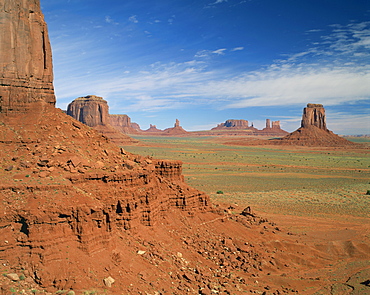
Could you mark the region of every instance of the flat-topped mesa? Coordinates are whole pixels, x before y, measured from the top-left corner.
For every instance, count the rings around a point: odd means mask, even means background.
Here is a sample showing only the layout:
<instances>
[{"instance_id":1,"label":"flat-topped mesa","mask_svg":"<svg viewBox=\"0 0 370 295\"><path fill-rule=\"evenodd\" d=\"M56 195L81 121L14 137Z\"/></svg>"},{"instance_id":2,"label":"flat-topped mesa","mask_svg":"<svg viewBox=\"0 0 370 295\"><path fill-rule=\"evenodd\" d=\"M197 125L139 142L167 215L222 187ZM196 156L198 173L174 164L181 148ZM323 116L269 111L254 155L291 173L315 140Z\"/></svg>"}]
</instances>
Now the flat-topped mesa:
<instances>
[{"instance_id":1,"label":"flat-topped mesa","mask_svg":"<svg viewBox=\"0 0 370 295\"><path fill-rule=\"evenodd\" d=\"M326 123L325 109L324 108L322 104L312 104L308 103L306 108L304 108L303 113L301 124L302 129L303 128L310 128L311 126L315 126L321 129L326 130L327 130Z\"/></svg>"},{"instance_id":2,"label":"flat-topped mesa","mask_svg":"<svg viewBox=\"0 0 370 295\"><path fill-rule=\"evenodd\" d=\"M22 113L33 107L34 102L54 106L56 101L54 93L53 80L52 54L48 35L47 26L40 8L40 4L39 0L26 1L16 0L7 0L0 5L0 42L1 46L0 55L0 66L2 70L0 74L0 113Z\"/></svg>"},{"instance_id":3,"label":"flat-topped mesa","mask_svg":"<svg viewBox=\"0 0 370 295\"><path fill-rule=\"evenodd\" d=\"M231 128L232 129L248 129L249 127L249 123L247 120L239 119L241 120L230 119L228 120L227 120L223 123L217 125L217 127L212 128L212 130L223 129Z\"/></svg>"},{"instance_id":4,"label":"flat-topped mesa","mask_svg":"<svg viewBox=\"0 0 370 295\"><path fill-rule=\"evenodd\" d=\"M89 95L84 97L80 97L76 99L68 105L67 114L88 126L93 127L101 125L105 126L110 123L109 116L108 112L109 108L106 100L101 97L93 95Z\"/></svg>"}]
</instances>

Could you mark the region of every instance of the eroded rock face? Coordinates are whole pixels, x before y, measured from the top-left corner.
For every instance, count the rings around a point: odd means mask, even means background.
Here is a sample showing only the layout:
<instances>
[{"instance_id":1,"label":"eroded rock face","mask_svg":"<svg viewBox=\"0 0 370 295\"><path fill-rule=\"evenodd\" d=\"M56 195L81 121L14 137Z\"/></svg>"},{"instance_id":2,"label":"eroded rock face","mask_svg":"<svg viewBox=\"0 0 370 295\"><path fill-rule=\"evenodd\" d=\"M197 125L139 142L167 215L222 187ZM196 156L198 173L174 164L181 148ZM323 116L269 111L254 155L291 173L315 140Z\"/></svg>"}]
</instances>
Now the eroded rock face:
<instances>
[{"instance_id":1,"label":"eroded rock face","mask_svg":"<svg viewBox=\"0 0 370 295\"><path fill-rule=\"evenodd\" d=\"M231 120L226 120L225 122L220 124L216 127L211 130L227 128L241 129L245 129L249 128L249 122L246 120L240 119L242 120L229 119Z\"/></svg>"},{"instance_id":2,"label":"eroded rock face","mask_svg":"<svg viewBox=\"0 0 370 295\"><path fill-rule=\"evenodd\" d=\"M40 102L55 106L55 98L53 84L53 74L51 50L46 23L40 8L39 0L26 1L18 0L8 0L0 2L0 66L2 70L0 74L0 113L17 112L23 112L30 108L31 103Z\"/></svg>"},{"instance_id":3,"label":"eroded rock face","mask_svg":"<svg viewBox=\"0 0 370 295\"><path fill-rule=\"evenodd\" d=\"M109 119L110 123L114 128L123 133L128 134L132 134L136 133L140 131L140 127L137 123L133 123L132 124L131 119L128 115L122 114L124 115L119 115L113 114L115 115L109 115Z\"/></svg>"},{"instance_id":4,"label":"eroded rock face","mask_svg":"<svg viewBox=\"0 0 370 295\"><path fill-rule=\"evenodd\" d=\"M272 124L272 129L281 129L280 122L281 121L273 121Z\"/></svg>"},{"instance_id":5,"label":"eroded rock face","mask_svg":"<svg viewBox=\"0 0 370 295\"><path fill-rule=\"evenodd\" d=\"M348 146L357 146L357 144L349 141L335 134L326 127L326 121L325 110L322 104L312 104L308 103L306 108L304 108L301 123L301 127L295 131L280 139L272 140L268 143L273 144L286 145L309 146L323 146L327 147Z\"/></svg>"},{"instance_id":6,"label":"eroded rock face","mask_svg":"<svg viewBox=\"0 0 370 295\"><path fill-rule=\"evenodd\" d=\"M325 109L324 108L322 104L311 104L309 103L305 109L304 107L303 114L301 123L301 127L308 128L311 126L315 126L321 129L326 130L327 130L326 123Z\"/></svg>"},{"instance_id":7,"label":"eroded rock face","mask_svg":"<svg viewBox=\"0 0 370 295\"><path fill-rule=\"evenodd\" d=\"M93 95L89 95L87 96L78 98L68 105L67 114L88 126L93 127L101 125L109 125L109 116L108 112L109 110L107 102L101 97Z\"/></svg>"}]
</instances>

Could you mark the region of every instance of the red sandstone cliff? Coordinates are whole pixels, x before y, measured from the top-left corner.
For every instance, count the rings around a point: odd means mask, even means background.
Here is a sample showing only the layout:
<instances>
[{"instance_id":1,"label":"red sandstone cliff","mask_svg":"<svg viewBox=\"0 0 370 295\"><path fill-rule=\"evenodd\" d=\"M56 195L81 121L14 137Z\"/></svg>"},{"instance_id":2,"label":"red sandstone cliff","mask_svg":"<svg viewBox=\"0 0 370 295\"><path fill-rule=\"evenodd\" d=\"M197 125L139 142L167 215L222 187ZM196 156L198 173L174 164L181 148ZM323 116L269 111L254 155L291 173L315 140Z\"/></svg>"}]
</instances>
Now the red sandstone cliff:
<instances>
[{"instance_id":1,"label":"red sandstone cliff","mask_svg":"<svg viewBox=\"0 0 370 295\"><path fill-rule=\"evenodd\" d=\"M119 131L125 134L136 134L140 131L141 131L140 127L137 123L133 123L131 122L131 118L127 115L122 115L117 114L113 115L109 115L110 125Z\"/></svg>"},{"instance_id":2,"label":"red sandstone cliff","mask_svg":"<svg viewBox=\"0 0 370 295\"><path fill-rule=\"evenodd\" d=\"M1 69L0 80L0 112L4 113L9 112L23 112L28 108L32 107L30 103L43 103L55 105L55 98L53 84L53 72L51 50L46 23L40 8L38 0L29 1L9 0L0 2L0 19L1 23L0 36L0 42L1 46L0 55L0 65Z\"/></svg>"}]
</instances>

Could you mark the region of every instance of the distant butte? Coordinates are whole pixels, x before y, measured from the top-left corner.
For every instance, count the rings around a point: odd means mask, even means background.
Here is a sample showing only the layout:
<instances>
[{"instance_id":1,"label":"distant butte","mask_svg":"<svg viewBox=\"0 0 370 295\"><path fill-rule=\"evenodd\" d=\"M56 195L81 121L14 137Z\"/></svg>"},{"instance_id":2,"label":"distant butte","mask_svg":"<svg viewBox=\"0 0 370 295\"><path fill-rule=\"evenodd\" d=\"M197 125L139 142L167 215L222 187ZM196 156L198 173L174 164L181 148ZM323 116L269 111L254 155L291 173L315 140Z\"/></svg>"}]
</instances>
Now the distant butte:
<instances>
[{"instance_id":1,"label":"distant butte","mask_svg":"<svg viewBox=\"0 0 370 295\"><path fill-rule=\"evenodd\" d=\"M105 135L112 141L115 143L123 145L126 144L137 143L138 141L128 136L121 131L126 129L120 130L118 124L121 123L127 123L128 125L128 120L124 121L125 118L112 117L109 113L109 109L107 101L101 97L93 95L88 95L88 96L76 98L75 100L68 105L67 111L67 115L68 115L90 127L91 127ZM111 123L112 123L117 124L114 129ZM130 129L131 131L135 129Z\"/></svg>"},{"instance_id":2,"label":"distant butte","mask_svg":"<svg viewBox=\"0 0 370 295\"><path fill-rule=\"evenodd\" d=\"M310 146L321 146L325 147L346 146L358 146L358 144L349 141L335 134L326 127L326 119L325 110L322 104L312 104L310 103L304 108L301 123L301 127L295 131L282 138L270 140L270 143L274 144L283 145Z\"/></svg>"}]
</instances>

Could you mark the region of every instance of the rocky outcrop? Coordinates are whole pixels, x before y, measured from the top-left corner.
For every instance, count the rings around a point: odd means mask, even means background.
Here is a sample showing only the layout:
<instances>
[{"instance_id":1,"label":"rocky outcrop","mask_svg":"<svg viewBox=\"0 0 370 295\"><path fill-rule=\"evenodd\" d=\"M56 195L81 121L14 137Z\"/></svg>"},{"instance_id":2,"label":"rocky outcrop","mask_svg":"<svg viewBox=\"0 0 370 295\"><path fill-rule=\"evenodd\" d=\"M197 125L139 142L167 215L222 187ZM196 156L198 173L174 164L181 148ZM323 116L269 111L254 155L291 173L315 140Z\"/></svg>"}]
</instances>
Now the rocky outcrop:
<instances>
[{"instance_id":1,"label":"rocky outcrop","mask_svg":"<svg viewBox=\"0 0 370 295\"><path fill-rule=\"evenodd\" d=\"M304 108L301 123L301 127L304 128L309 128L313 126L315 126L320 129L325 130L327 130L326 123L325 109L324 108L322 104L312 104L308 103L306 108Z\"/></svg>"},{"instance_id":2,"label":"rocky outcrop","mask_svg":"<svg viewBox=\"0 0 370 295\"><path fill-rule=\"evenodd\" d=\"M273 121L272 123L272 127L270 128L275 129L281 129L280 125L280 121Z\"/></svg>"},{"instance_id":3,"label":"rocky outcrop","mask_svg":"<svg viewBox=\"0 0 370 295\"><path fill-rule=\"evenodd\" d=\"M126 135L122 132L117 130L111 126L111 118L109 114L109 109L107 101L101 97L93 95L89 95L84 97L79 97L69 104L67 110L67 114L77 120L84 124L93 128L101 133L105 135L114 143L123 145L137 143L138 141Z\"/></svg>"},{"instance_id":4,"label":"rocky outcrop","mask_svg":"<svg viewBox=\"0 0 370 295\"><path fill-rule=\"evenodd\" d=\"M0 42L1 46L0 55L0 65L1 69L0 78L0 113L19 112L24 112L33 107L32 104L37 103L37 108L42 107L43 104L55 106L55 98L53 84L53 72L51 50L46 23L40 8L39 0L28 1L12 0L8 0L0 4Z\"/></svg>"},{"instance_id":5,"label":"rocky outcrop","mask_svg":"<svg viewBox=\"0 0 370 295\"><path fill-rule=\"evenodd\" d=\"M266 119L266 125L265 129L281 129L280 125L280 121L272 121L272 123L270 119Z\"/></svg>"},{"instance_id":6,"label":"rocky outcrop","mask_svg":"<svg viewBox=\"0 0 370 295\"><path fill-rule=\"evenodd\" d=\"M89 95L84 97L80 97L76 99L68 105L67 112L68 115L81 122L88 126L93 127L100 125L106 126L110 123L109 116L109 110L107 101L101 97L93 95Z\"/></svg>"},{"instance_id":7,"label":"rocky outcrop","mask_svg":"<svg viewBox=\"0 0 370 295\"><path fill-rule=\"evenodd\" d=\"M216 127L212 128L212 131L215 135L215 131L222 131L223 133L219 135L223 135L250 136L284 136L289 133L281 129L280 125L280 121L273 121L271 126L271 120L266 118L266 127L261 130L254 128L253 123L250 127L248 120L232 120L230 119L220 124Z\"/></svg>"},{"instance_id":8,"label":"rocky outcrop","mask_svg":"<svg viewBox=\"0 0 370 295\"><path fill-rule=\"evenodd\" d=\"M109 115L110 125L119 131L125 134L137 134L139 130L141 132L140 127L137 123L133 123L131 122L131 118L127 115L118 115L114 114L116 115Z\"/></svg>"},{"instance_id":9,"label":"rocky outcrop","mask_svg":"<svg viewBox=\"0 0 370 295\"><path fill-rule=\"evenodd\" d=\"M326 121L325 110L322 104L312 104L308 103L306 108L304 108L301 123L301 127L295 131L280 139L272 140L268 143L272 144L287 145L310 146L322 146L326 147L347 146L357 146L359 145L342 138L335 134L331 131L327 129L326 125Z\"/></svg>"},{"instance_id":10,"label":"rocky outcrop","mask_svg":"<svg viewBox=\"0 0 370 295\"><path fill-rule=\"evenodd\" d=\"M154 125L150 124L150 127L146 130L143 131L143 132L147 133L145 132L152 133L161 133L164 131L162 130L157 128L156 125Z\"/></svg>"},{"instance_id":11,"label":"rocky outcrop","mask_svg":"<svg viewBox=\"0 0 370 295\"><path fill-rule=\"evenodd\" d=\"M78 261L73 252L87 260L98 253L111 253L115 249L122 246L119 236L125 235L125 231L158 224L172 209L192 213L210 211L209 197L203 193L186 185L182 177L182 162L157 160L131 154L113 144L104 136L60 111L51 107L45 114L35 118L32 113L21 114L25 120L1 117L0 134L0 148L4 155L0 161L1 173L0 196L0 235L3 239L0 244L0 260L16 266L20 260L27 269L34 281L46 288L63 289L66 285L76 287L84 285L81 281L77 282L59 268L68 268L68 261L61 252L68 245L71 261ZM88 278L84 287L94 283ZM74 266L69 266L70 271L74 272ZM19 204L18 195L23 197ZM82 267L84 273L88 268Z\"/></svg>"},{"instance_id":12,"label":"rocky outcrop","mask_svg":"<svg viewBox=\"0 0 370 295\"><path fill-rule=\"evenodd\" d=\"M244 119L238 120L231 119L227 120L223 123L217 125L219 126L212 128L212 130L225 129L229 128L236 129L248 129L249 127L249 122L246 120L242 120Z\"/></svg>"},{"instance_id":13,"label":"rocky outcrop","mask_svg":"<svg viewBox=\"0 0 370 295\"><path fill-rule=\"evenodd\" d=\"M183 135L188 133L187 131L183 129L180 125L180 122L177 118L174 125L174 127L165 129L162 133L162 135L171 135L169 136L178 135Z\"/></svg>"},{"instance_id":14,"label":"rocky outcrop","mask_svg":"<svg viewBox=\"0 0 370 295\"><path fill-rule=\"evenodd\" d=\"M281 129L280 125L280 121L271 121L270 119L266 119L266 126L264 129L256 131L256 135L273 136L284 136L288 134L288 132L286 131Z\"/></svg>"}]
</instances>

